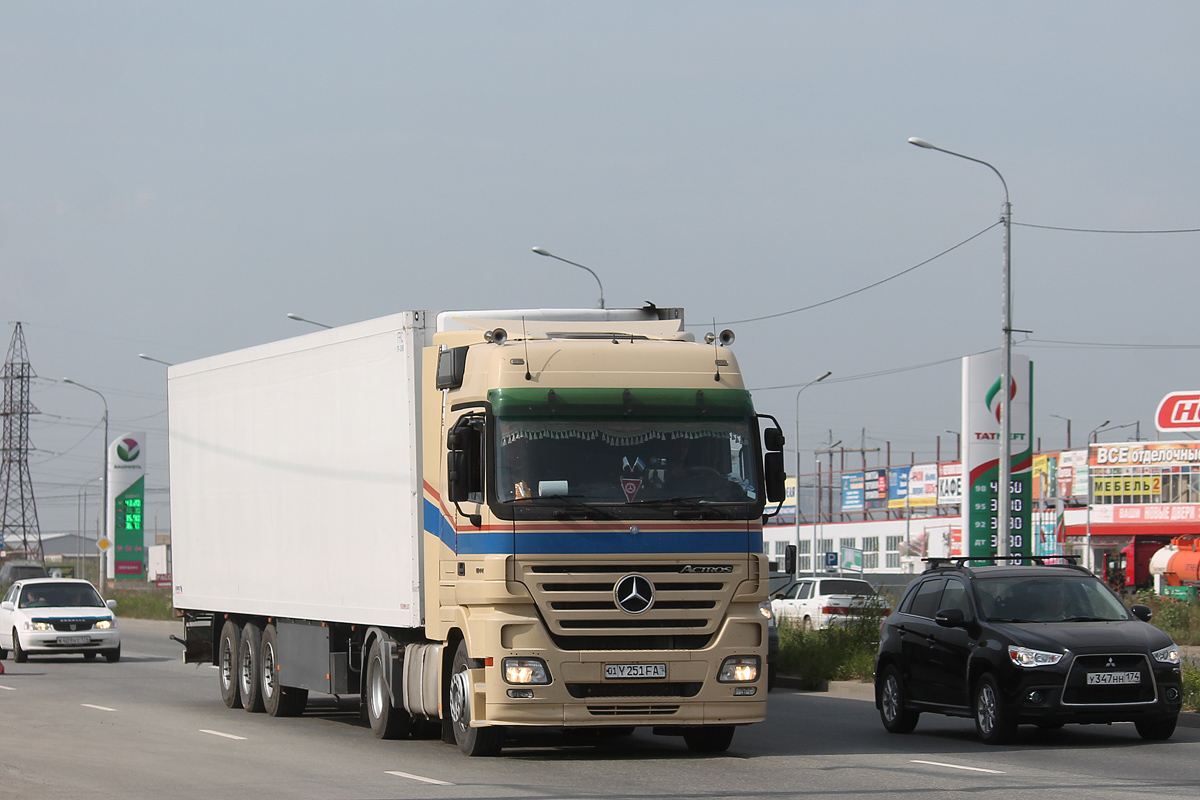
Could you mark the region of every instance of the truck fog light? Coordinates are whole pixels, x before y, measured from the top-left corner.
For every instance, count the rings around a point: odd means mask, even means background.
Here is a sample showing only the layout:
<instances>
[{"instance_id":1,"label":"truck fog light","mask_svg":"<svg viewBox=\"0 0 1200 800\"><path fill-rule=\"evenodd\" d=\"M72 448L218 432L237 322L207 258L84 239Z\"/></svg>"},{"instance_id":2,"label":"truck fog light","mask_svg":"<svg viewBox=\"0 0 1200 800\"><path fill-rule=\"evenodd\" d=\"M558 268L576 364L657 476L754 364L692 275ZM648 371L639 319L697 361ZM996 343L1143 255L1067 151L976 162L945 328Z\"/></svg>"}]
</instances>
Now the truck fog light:
<instances>
[{"instance_id":1,"label":"truck fog light","mask_svg":"<svg viewBox=\"0 0 1200 800\"><path fill-rule=\"evenodd\" d=\"M510 698L523 699L530 699L534 697L534 691L531 689L508 689L507 694Z\"/></svg>"},{"instance_id":2,"label":"truck fog light","mask_svg":"<svg viewBox=\"0 0 1200 800\"><path fill-rule=\"evenodd\" d=\"M718 675L718 681L723 683L742 682L751 682L757 680L759 672L759 658L755 656L731 656L724 660Z\"/></svg>"},{"instance_id":3,"label":"truck fog light","mask_svg":"<svg viewBox=\"0 0 1200 800\"><path fill-rule=\"evenodd\" d=\"M757 691L757 687L751 686L739 686L734 688L733 693L734 696L750 696L755 695Z\"/></svg>"},{"instance_id":4,"label":"truck fog light","mask_svg":"<svg viewBox=\"0 0 1200 800\"><path fill-rule=\"evenodd\" d=\"M505 657L502 662L504 680L511 684L546 684L550 682L549 673L544 661L538 658L514 657Z\"/></svg>"}]
</instances>

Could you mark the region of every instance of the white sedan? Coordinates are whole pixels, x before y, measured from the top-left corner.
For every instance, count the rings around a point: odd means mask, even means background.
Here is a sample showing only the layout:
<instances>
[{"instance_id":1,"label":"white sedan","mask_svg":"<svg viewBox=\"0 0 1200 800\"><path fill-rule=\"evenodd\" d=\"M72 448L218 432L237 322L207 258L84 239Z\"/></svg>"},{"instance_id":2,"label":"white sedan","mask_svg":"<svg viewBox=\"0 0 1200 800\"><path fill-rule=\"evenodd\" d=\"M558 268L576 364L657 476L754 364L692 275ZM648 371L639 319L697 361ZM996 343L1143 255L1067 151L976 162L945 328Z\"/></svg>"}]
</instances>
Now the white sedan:
<instances>
[{"instance_id":1,"label":"white sedan","mask_svg":"<svg viewBox=\"0 0 1200 800\"><path fill-rule=\"evenodd\" d=\"M879 596L873 586L865 580L842 578L803 578L774 596L771 602L772 611L777 619L797 619L805 629L820 629L833 625L844 624L857 617L868 616L885 617L890 611L885 600Z\"/></svg>"},{"instance_id":2,"label":"white sedan","mask_svg":"<svg viewBox=\"0 0 1200 800\"><path fill-rule=\"evenodd\" d=\"M101 652L109 662L119 661L121 652L119 626L112 612L116 600L105 601L91 584L85 580L48 578L19 581L13 584L0 602L0 658L5 658L10 649L16 662L25 662L29 654L45 655L81 652L86 660Z\"/></svg>"}]
</instances>

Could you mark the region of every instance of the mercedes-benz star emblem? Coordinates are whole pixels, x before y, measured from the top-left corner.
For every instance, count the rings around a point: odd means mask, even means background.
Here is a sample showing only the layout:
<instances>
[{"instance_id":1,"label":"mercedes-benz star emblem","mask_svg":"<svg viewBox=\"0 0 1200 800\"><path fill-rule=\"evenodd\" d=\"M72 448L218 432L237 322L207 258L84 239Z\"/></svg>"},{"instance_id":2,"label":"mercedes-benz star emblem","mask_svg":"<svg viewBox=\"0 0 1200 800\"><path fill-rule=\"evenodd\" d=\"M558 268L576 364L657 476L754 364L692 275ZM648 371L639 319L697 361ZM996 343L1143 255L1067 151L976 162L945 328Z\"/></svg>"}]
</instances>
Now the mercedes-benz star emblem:
<instances>
[{"instance_id":1,"label":"mercedes-benz star emblem","mask_svg":"<svg viewBox=\"0 0 1200 800\"><path fill-rule=\"evenodd\" d=\"M652 606L654 598L653 585L649 579L639 574L630 574L619 580L615 586L614 592L615 600L619 608L627 613L634 615L644 613Z\"/></svg>"}]
</instances>

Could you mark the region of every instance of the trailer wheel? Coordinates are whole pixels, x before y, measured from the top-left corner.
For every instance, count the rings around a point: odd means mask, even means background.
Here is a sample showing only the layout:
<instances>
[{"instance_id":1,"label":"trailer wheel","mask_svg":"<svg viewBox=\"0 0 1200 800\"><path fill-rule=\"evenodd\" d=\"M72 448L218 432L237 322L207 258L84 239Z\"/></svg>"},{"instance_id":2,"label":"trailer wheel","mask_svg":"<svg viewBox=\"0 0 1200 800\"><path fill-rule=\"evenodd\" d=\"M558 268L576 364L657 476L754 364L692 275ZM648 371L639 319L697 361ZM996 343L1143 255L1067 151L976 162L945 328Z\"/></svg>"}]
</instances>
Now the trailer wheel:
<instances>
[{"instance_id":1,"label":"trailer wheel","mask_svg":"<svg viewBox=\"0 0 1200 800\"><path fill-rule=\"evenodd\" d=\"M473 712L471 698L473 694L468 671L469 658L465 640L459 642L453 662L450 683L450 714L455 741L462 752L470 757L497 755L501 750L503 731L498 727L472 727Z\"/></svg>"},{"instance_id":2,"label":"trailer wheel","mask_svg":"<svg viewBox=\"0 0 1200 800\"><path fill-rule=\"evenodd\" d=\"M392 707L386 679L388 665L384 663L384 655L380 638L375 638L369 651L366 673L364 705L368 722L377 738L386 739L406 738L412 729L412 718L405 709Z\"/></svg>"},{"instance_id":3,"label":"trailer wheel","mask_svg":"<svg viewBox=\"0 0 1200 800\"><path fill-rule=\"evenodd\" d=\"M253 622L248 622L243 629L239 645L238 674L239 690L244 708L248 711L256 713L264 711L260 663L262 628Z\"/></svg>"},{"instance_id":4,"label":"trailer wheel","mask_svg":"<svg viewBox=\"0 0 1200 800\"><path fill-rule=\"evenodd\" d=\"M260 650L261 680L262 697L265 710L271 717L288 717L301 715L306 707L309 690L296 687L281 686L279 682L278 636L275 624L269 624L263 632Z\"/></svg>"},{"instance_id":5,"label":"trailer wheel","mask_svg":"<svg viewBox=\"0 0 1200 800\"><path fill-rule=\"evenodd\" d=\"M222 699L227 708L242 708L242 702L238 687L237 673L238 649L240 634L238 626L231 620L226 620L221 630L218 647L218 667L219 685Z\"/></svg>"}]
</instances>

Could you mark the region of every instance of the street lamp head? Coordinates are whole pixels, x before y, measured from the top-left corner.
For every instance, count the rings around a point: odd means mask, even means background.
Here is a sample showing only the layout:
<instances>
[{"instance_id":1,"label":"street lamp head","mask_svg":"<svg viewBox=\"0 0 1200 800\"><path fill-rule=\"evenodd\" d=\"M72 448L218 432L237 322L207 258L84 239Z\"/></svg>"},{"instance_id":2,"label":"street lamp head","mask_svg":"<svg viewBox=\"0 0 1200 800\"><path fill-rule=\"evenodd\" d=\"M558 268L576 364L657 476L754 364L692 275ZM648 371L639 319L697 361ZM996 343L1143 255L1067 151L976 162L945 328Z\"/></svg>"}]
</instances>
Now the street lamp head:
<instances>
[{"instance_id":1,"label":"street lamp head","mask_svg":"<svg viewBox=\"0 0 1200 800\"><path fill-rule=\"evenodd\" d=\"M908 142L916 146L928 149L936 149L934 145L922 139L915 137L909 137Z\"/></svg>"},{"instance_id":2,"label":"street lamp head","mask_svg":"<svg viewBox=\"0 0 1200 800\"><path fill-rule=\"evenodd\" d=\"M817 378L815 382L820 382L829 377L832 373L831 371L827 371L823 374Z\"/></svg>"},{"instance_id":3,"label":"street lamp head","mask_svg":"<svg viewBox=\"0 0 1200 800\"><path fill-rule=\"evenodd\" d=\"M554 255L547 250L539 246L535 246L531 248L533 252L539 255L552 257Z\"/></svg>"}]
</instances>

